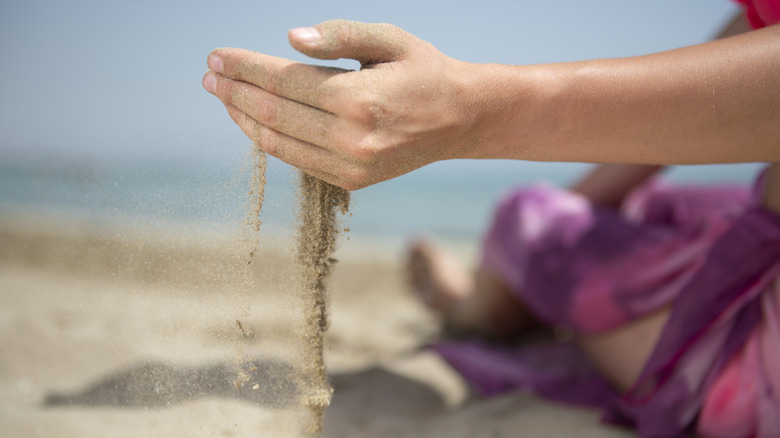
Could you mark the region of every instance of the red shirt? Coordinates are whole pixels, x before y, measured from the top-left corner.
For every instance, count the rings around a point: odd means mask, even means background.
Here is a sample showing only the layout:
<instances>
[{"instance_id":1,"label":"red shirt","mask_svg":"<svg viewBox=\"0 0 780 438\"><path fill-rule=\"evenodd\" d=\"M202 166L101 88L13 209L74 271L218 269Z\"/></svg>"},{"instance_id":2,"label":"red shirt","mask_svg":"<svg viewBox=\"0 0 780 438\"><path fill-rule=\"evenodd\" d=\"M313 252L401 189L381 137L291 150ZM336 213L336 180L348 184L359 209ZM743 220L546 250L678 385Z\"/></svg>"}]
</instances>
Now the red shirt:
<instances>
[{"instance_id":1,"label":"red shirt","mask_svg":"<svg viewBox=\"0 0 780 438\"><path fill-rule=\"evenodd\" d=\"M735 0L745 8L746 15L752 27L756 29L775 24L780 23L780 0Z\"/></svg>"}]
</instances>

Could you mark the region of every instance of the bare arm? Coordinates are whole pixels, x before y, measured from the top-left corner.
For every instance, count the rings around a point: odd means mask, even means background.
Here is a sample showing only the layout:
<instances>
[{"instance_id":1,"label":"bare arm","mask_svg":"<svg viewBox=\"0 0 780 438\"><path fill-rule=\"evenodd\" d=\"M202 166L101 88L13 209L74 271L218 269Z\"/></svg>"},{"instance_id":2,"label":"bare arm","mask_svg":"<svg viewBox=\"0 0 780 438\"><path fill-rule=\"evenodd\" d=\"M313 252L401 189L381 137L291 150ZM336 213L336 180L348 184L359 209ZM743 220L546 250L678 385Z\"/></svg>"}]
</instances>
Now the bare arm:
<instances>
[{"instance_id":1,"label":"bare arm","mask_svg":"<svg viewBox=\"0 0 780 438\"><path fill-rule=\"evenodd\" d=\"M602 164L595 167L571 187L571 190L579 193L589 198L593 203L608 207L617 208L621 205L625 197L632 190L660 171L664 167L659 165L625 164ZM749 28L742 13L737 13L715 38L718 39L726 38L747 32Z\"/></svg>"},{"instance_id":2,"label":"bare arm","mask_svg":"<svg viewBox=\"0 0 780 438\"><path fill-rule=\"evenodd\" d=\"M291 45L305 54L321 59L354 58L364 67L355 73L321 68L238 49L219 49L209 56L210 71L204 78L204 86L224 102L230 115L246 134L270 154L330 182L349 189L361 188L402 174L435 161L456 158L506 158L527 160L651 164L780 161L780 25L709 43L645 56L544 65L518 66L464 63L445 56L432 46L393 26L336 21L290 32Z\"/></svg>"},{"instance_id":3,"label":"bare arm","mask_svg":"<svg viewBox=\"0 0 780 438\"><path fill-rule=\"evenodd\" d=\"M780 161L780 24L762 30L686 48L639 57L524 67L474 66L489 78L484 83L503 80L511 98L495 96L506 109L491 119L486 119L482 150L473 150L474 156L560 161L648 163L659 164L714 163L760 161Z\"/></svg>"}]
</instances>

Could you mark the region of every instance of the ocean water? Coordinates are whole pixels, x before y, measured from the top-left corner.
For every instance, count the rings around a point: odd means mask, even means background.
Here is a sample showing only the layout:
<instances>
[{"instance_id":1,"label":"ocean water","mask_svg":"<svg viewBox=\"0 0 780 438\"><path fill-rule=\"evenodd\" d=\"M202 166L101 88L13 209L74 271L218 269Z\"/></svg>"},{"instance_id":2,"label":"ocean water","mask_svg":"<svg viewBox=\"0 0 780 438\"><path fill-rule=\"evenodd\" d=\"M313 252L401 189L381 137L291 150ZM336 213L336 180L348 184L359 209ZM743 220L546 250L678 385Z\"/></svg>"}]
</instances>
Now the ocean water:
<instances>
[{"instance_id":1,"label":"ocean water","mask_svg":"<svg viewBox=\"0 0 780 438\"><path fill-rule=\"evenodd\" d=\"M109 164L103 165L5 162L0 165L0 213L23 212L54 220L59 216L86 217L93 221L118 222L126 221L155 224L184 224L216 229L241 226L247 210L249 183L248 171L242 164L175 165L165 162L127 165ZM542 181L560 185L569 185L589 169L590 165L574 163L535 163L519 161L484 161L465 160L437 163L398 178L353 193L352 213L344 222L354 236L369 235L395 239L419 234L460 238L478 238L488 223L494 206L502 194L513 188ZM282 162L270 159L263 216L265 230L274 233L287 233L296 226L297 172ZM674 167L665 176L680 183L708 184L722 182L750 184L761 165L756 164Z\"/></svg>"}]
</instances>

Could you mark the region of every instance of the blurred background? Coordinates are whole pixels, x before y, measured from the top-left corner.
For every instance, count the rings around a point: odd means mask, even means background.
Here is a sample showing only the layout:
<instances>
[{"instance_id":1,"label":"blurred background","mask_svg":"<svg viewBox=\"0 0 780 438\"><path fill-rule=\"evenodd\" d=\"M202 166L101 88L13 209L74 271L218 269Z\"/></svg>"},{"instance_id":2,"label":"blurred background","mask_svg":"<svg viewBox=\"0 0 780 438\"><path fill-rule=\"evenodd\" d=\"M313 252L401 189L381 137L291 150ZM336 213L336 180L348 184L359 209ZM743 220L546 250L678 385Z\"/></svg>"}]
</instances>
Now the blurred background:
<instances>
[{"instance_id":1,"label":"blurred background","mask_svg":"<svg viewBox=\"0 0 780 438\"><path fill-rule=\"evenodd\" d=\"M244 222L250 197L251 143L230 119L220 102L201 87L208 53L216 47L233 45L306 62L287 42L287 30L334 18L393 23L434 44L447 55L467 61L524 64L639 55L707 41L738 11L730 0L580 1L304 1L167 1L1 0L0 9L0 345L0 437L289 436L304 425L289 385L292 368L312 358L301 322L310 304L302 302L297 267L288 236L296 226L297 172L273 158L269 165L260 252L247 264L255 242ZM324 437L407 436L513 436L522 429L532 436L624 437L628 433L600 426L595 412L577 411L538 401L523 393L467 405L465 384L445 365L420 347L433 341L440 324L405 285L400 256L403 242L413 234L431 234L471 256L498 197L513 186L540 181L568 185L590 165L512 161L453 161L434 164L399 178L354 193L353 209L333 276L326 360L337 391L326 418ZM758 165L676 167L667 176L684 182L751 181ZM356 61L343 60L324 64L357 69ZM234 382L249 376L241 390Z\"/></svg>"},{"instance_id":2,"label":"blurred background","mask_svg":"<svg viewBox=\"0 0 780 438\"><path fill-rule=\"evenodd\" d=\"M236 46L302 61L308 60L290 48L285 34L289 28L310 25L332 18L393 23L434 44L447 55L466 61L526 64L638 55L702 42L712 37L738 10L729 0L707 0L635 2L597 0L585 2L414 1L370 2L364 0L275 2L134 1L130 2L4 0L0 5L0 46L3 59L0 76L0 213L21 212L47 218L72 217L103 221L133 221L218 227L239 224L244 214L248 187L247 163L251 145L227 115L220 103L200 87L208 53L215 47ZM589 166L581 164L496 161L453 161L434 164L392 181L356 192L349 225L354 236L371 235L393 239L417 233L449 237L477 237L485 225L496 198L509 187L541 180L567 185ZM264 217L270 230L294 227L295 172L278 160L271 160ZM685 182L750 181L757 165L675 167L668 177ZM325 64L356 69L355 61L344 60Z\"/></svg>"}]
</instances>

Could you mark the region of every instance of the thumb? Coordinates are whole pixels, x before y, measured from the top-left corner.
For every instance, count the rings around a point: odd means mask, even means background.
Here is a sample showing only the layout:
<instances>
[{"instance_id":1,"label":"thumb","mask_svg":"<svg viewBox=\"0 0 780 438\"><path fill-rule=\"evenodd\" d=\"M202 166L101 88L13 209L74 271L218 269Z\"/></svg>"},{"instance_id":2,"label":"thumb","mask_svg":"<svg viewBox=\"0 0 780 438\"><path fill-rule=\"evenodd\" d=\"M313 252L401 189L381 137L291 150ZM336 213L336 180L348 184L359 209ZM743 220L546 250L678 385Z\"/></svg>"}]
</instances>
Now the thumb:
<instances>
[{"instance_id":1,"label":"thumb","mask_svg":"<svg viewBox=\"0 0 780 438\"><path fill-rule=\"evenodd\" d=\"M363 65L394 61L402 58L406 51L408 45L414 37L396 26L388 24L373 24L342 20L330 20L309 28L296 28L289 31L288 36L290 43L295 49L308 56L320 59L334 59L345 58L358 60Z\"/></svg>"}]
</instances>

